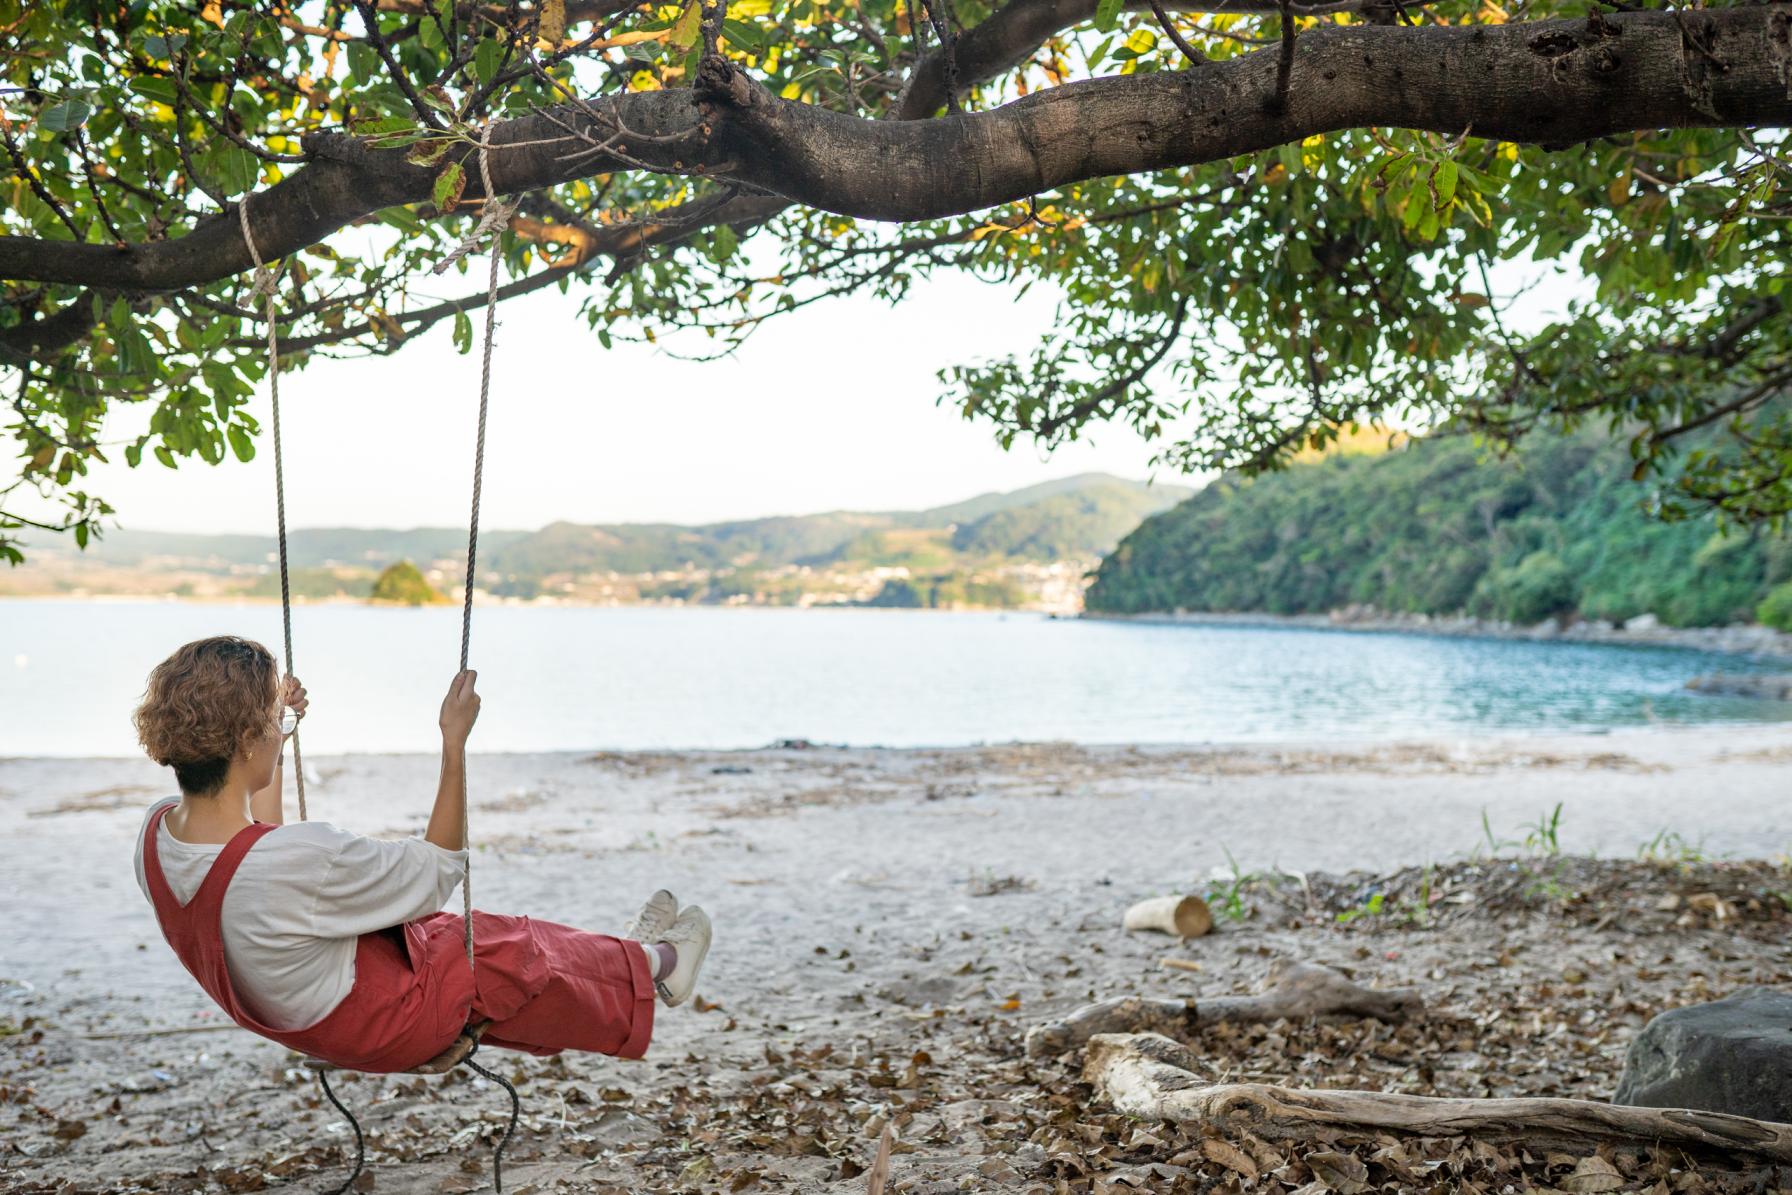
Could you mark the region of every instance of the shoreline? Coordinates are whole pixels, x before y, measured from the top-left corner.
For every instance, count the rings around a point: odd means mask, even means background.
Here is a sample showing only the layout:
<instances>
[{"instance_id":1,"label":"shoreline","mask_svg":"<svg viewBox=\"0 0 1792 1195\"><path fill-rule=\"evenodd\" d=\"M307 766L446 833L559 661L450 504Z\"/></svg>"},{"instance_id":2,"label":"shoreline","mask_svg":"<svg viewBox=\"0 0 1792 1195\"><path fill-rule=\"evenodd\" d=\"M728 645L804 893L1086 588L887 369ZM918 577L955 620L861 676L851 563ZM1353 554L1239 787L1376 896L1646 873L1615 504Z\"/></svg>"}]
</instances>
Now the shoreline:
<instances>
[{"instance_id":1,"label":"shoreline","mask_svg":"<svg viewBox=\"0 0 1792 1195\"><path fill-rule=\"evenodd\" d=\"M1272 629L1299 629L1351 633L1400 634L1545 643L1567 643L1627 647L1664 647L1792 662L1792 634L1755 624L1735 624L1719 627L1669 627L1644 614L1623 625L1585 619L1565 624L1553 621L1527 626L1463 616L1400 615L1365 609L1348 608L1324 614L1294 614L1175 611L1138 614L1084 612L1077 617L1087 620L1158 625L1177 625Z\"/></svg>"},{"instance_id":2,"label":"shoreline","mask_svg":"<svg viewBox=\"0 0 1792 1195\"><path fill-rule=\"evenodd\" d=\"M873 605L737 603L635 602L600 603L544 598L522 599L475 593L475 608L524 608L602 610L724 610L810 612L872 611L892 613L1024 615L1047 621L1083 621L1277 630L1294 629L1373 634L1394 634L1541 643L1565 643L1628 647L1663 647L1792 662L1792 634L1756 624L1732 624L1714 627L1670 627L1642 614L1623 625L1597 620L1553 621L1527 626L1473 617L1389 613L1366 608L1345 608L1327 613L1286 615L1263 612L1168 611L1132 614L1056 610L1041 606L886 607ZM192 597L158 594L0 594L0 603L86 603L105 605L279 606L278 597L245 596ZM346 607L397 610L458 607L458 600L415 605L344 597L309 599L294 597L294 608Z\"/></svg>"},{"instance_id":3,"label":"shoreline","mask_svg":"<svg viewBox=\"0 0 1792 1195\"><path fill-rule=\"evenodd\" d=\"M761 757L898 761L928 757L975 757L1001 753L1070 752L1086 756L1142 759L1259 757L1322 754L1333 760L1365 759L1391 753L1429 753L1437 758L1584 746L1596 740L1608 749L1642 746L1670 749L1676 742L1732 750L1746 749L1764 736L1792 734L1792 720L1727 720L1702 722L1662 722L1593 728L1570 726L1542 728L1491 727L1483 729L1356 738L1304 737L1162 741L1139 740L1089 741L1047 738L911 744L850 743L787 739L752 745L596 746L468 750L467 759L495 764L555 761L581 764L607 760L649 760L670 764ZM85 752L77 754L0 753L0 766L36 764L156 767L138 753ZM432 763L440 752L425 749L307 751L306 761Z\"/></svg>"},{"instance_id":4,"label":"shoreline","mask_svg":"<svg viewBox=\"0 0 1792 1195\"><path fill-rule=\"evenodd\" d=\"M1080 612L1063 610L1041 605L1019 606L982 606L910 607L841 603L784 604L719 602L715 603L673 601L591 602L553 598L514 598L475 591L474 608L522 608L608 610L633 609L765 610L772 611L874 611L891 613L1033 615L1043 618L1066 619L1080 616ZM218 606L280 606L280 597L239 595L193 596L166 594L16 594L0 593L0 603L12 602ZM460 608L460 598L450 596L446 602L410 603L341 596L310 598L293 596L293 608L342 607L392 609Z\"/></svg>"}]
</instances>

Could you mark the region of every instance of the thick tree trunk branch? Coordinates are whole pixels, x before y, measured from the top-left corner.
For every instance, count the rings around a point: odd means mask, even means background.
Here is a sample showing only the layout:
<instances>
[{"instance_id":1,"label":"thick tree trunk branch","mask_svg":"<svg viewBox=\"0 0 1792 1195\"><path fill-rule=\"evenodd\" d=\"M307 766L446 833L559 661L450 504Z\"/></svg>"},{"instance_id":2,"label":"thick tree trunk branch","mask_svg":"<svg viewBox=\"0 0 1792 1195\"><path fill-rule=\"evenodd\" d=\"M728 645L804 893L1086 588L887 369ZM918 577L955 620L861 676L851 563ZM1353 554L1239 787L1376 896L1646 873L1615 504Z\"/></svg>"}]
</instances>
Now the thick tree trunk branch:
<instances>
[{"instance_id":1,"label":"thick tree trunk branch","mask_svg":"<svg viewBox=\"0 0 1792 1195\"><path fill-rule=\"evenodd\" d=\"M1468 1136L1481 1139L1586 1148L1590 1144L1613 1144L1634 1148L1669 1146L1707 1155L1745 1155L1792 1164L1792 1126L1706 1111L1635 1107L1564 1098L1446 1098L1347 1090L1296 1090L1260 1084L1208 1084L1198 1072L1202 1062L1185 1047L1156 1034L1097 1036L1088 1043L1084 1076L1099 1097L1124 1114L1144 1119L1202 1123L1220 1130L1243 1129L1264 1137L1310 1139L1335 1131L1432 1137Z\"/></svg>"},{"instance_id":2,"label":"thick tree trunk branch","mask_svg":"<svg viewBox=\"0 0 1792 1195\"><path fill-rule=\"evenodd\" d=\"M1012 0L958 38L954 47L960 84L963 89L998 76L1020 65L1051 37L1094 19L1099 0ZM895 114L897 119L912 120L933 116L946 106L946 55L936 48L918 63ZM1270 14L1278 11L1277 0L1166 0L1161 7L1171 12L1200 13ZM1383 0L1321 0L1317 3L1293 5L1297 15L1316 15L1362 11ZM1144 12L1151 8L1150 0L1126 0L1125 9ZM1432 0L1413 0L1409 7L1421 7Z\"/></svg>"},{"instance_id":3,"label":"thick tree trunk branch","mask_svg":"<svg viewBox=\"0 0 1792 1195\"><path fill-rule=\"evenodd\" d=\"M775 97L718 58L705 62L696 90L635 93L507 121L493 129L495 186L504 193L529 190L597 173L643 168L728 178L809 206L872 220L923 220L979 210L1087 179L1207 163L1341 129L1380 126L1561 146L1596 137L1665 128L1787 125L1792 119L1787 69L1792 60L1792 6L1783 4L1681 13L1625 12L1593 21L1553 21L1490 26L1321 28L1300 37L1287 104L1277 108L1274 49L1189 71L1091 80L1040 92L988 112L921 121L870 121ZM255 236L267 258L288 254L379 208L428 198L434 173L403 162L403 150L371 150L350 136L317 134L305 142L313 161L253 201ZM0 278L144 291L177 289L237 274L251 265L234 214L209 218L180 240L121 247L0 237ZM1723 60L1726 70L1689 73L1689 52ZM1697 24L1700 49L1689 51L1682 25Z\"/></svg>"}]
</instances>

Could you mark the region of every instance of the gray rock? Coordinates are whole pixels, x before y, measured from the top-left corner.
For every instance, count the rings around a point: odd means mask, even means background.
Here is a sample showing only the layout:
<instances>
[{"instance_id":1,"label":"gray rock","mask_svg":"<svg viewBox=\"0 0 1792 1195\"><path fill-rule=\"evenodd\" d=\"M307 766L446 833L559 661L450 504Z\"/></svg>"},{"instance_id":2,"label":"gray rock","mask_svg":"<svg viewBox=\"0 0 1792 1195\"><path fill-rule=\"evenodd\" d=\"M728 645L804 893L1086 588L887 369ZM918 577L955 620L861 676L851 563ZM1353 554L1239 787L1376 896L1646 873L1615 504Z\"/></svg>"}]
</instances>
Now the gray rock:
<instances>
[{"instance_id":1,"label":"gray rock","mask_svg":"<svg viewBox=\"0 0 1792 1195\"><path fill-rule=\"evenodd\" d=\"M1792 992L1760 987L1745 988L1722 1000L1668 1011L1651 1019L1630 1047L1614 1099L1614 1103L1655 1107L1677 1107L1728 1113L1779 1122L1792 1122Z\"/></svg>"},{"instance_id":2,"label":"gray rock","mask_svg":"<svg viewBox=\"0 0 1792 1195\"><path fill-rule=\"evenodd\" d=\"M1736 696L1766 700L1792 701L1792 674L1733 674L1720 671L1695 678L1687 683L1687 689L1711 695Z\"/></svg>"}]
</instances>

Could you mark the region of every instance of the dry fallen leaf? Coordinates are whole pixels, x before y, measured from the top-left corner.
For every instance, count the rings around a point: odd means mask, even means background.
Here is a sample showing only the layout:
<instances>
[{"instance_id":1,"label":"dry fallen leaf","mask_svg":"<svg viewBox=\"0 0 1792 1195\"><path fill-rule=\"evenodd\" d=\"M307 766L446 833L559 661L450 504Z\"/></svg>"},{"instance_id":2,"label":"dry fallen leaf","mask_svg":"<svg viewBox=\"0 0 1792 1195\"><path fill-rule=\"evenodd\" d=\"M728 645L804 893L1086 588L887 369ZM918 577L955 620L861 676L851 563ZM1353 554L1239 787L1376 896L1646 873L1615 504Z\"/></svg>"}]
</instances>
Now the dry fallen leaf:
<instances>
[{"instance_id":1,"label":"dry fallen leaf","mask_svg":"<svg viewBox=\"0 0 1792 1195\"><path fill-rule=\"evenodd\" d=\"M1343 1195L1358 1195L1368 1189L1368 1172L1365 1164L1352 1155L1335 1151L1316 1151L1306 1155L1303 1160L1319 1180Z\"/></svg>"},{"instance_id":2,"label":"dry fallen leaf","mask_svg":"<svg viewBox=\"0 0 1792 1195\"><path fill-rule=\"evenodd\" d=\"M1595 1155L1581 1159L1571 1174L1557 1181L1560 1188L1575 1195L1595 1195L1599 1193L1615 1191L1626 1185L1621 1173L1608 1161Z\"/></svg>"},{"instance_id":3,"label":"dry fallen leaf","mask_svg":"<svg viewBox=\"0 0 1792 1195\"><path fill-rule=\"evenodd\" d=\"M1201 1152L1206 1158L1248 1179L1257 1179L1259 1172L1256 1163L1240 1149L1219 1138L1210 1138L1202 1141Z\"/></svg>"}]
</instances>

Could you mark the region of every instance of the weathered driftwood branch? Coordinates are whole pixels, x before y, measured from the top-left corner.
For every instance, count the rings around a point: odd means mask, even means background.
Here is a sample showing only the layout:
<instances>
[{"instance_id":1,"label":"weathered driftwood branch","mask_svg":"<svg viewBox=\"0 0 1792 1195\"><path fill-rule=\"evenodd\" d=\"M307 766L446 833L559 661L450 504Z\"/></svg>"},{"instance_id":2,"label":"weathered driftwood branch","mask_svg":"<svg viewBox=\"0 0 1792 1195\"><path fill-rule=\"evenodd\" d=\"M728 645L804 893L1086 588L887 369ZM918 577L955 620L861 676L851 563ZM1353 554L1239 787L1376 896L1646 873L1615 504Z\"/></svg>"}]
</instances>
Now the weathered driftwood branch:
<instances>
[{"instance_id":1,"label":"weathered driftwood branch","mask_svg":"<svg viewBox=\"0 0 1792 1195\"><path fill-rule=\"evenodd\" d=\"M1126 911L1123 921L1124 928L1129 931L1156 931L1183 938L1199 937L1206 934L1212 929L1213 923L1211 912L1205 901L1194 895L1179 895L1154 898L1136 903Z\"/></svg>"},{"instance_id":2,"label":"weathered driftwood branch","mask_svg":"<svg viewBox=\"0 0 1792 1195\"><path fill-rule=\"evenodd\" d=\"M1703 1153L1742 1154L1792 1164L1792 1125L1706 1111L1636 1107L1562 1098L1458 1099L1344 1090L1296 1090L1260 1084L1208 1084L1195 1070L1201 1061L1182 1045L1156 1034L1101 1035L1088 1042L1084 1077L1118 1112L1141 1118L1203 1123L1219 1128L1243 1128L1268 1138L1311 1138L1330 1130L1396 1133L1429 1137L1468 1136L1479 1139L1579 1146L1607 1143L1639 1148L1666 1145Z\"/></svg>"},{"instance_id":3,"label":"weathered driftwood branch","mask_svg":"<svg viewBox=\"0 0 1792 1195\"><path fill-rule=\"evenodd\" d=\"M1395 1022L1423 1009L1423 1001L1416 989L1372 989L1356 984L1338 972L1320 964L1301 962L1272 966L1268 986L1261 994L1180 1000L1134 996L1115 998L1082 1007L1060 1020L1037 1025L1028 1032L1025 1045L1030 1056L1039 1057L1068 1052L1100 1034L1139 1033L1185 1036L1198 1026L1226 1022L1258 1022L1321 1016L1368 1017Z\"/></svg>"}]
</instances>

